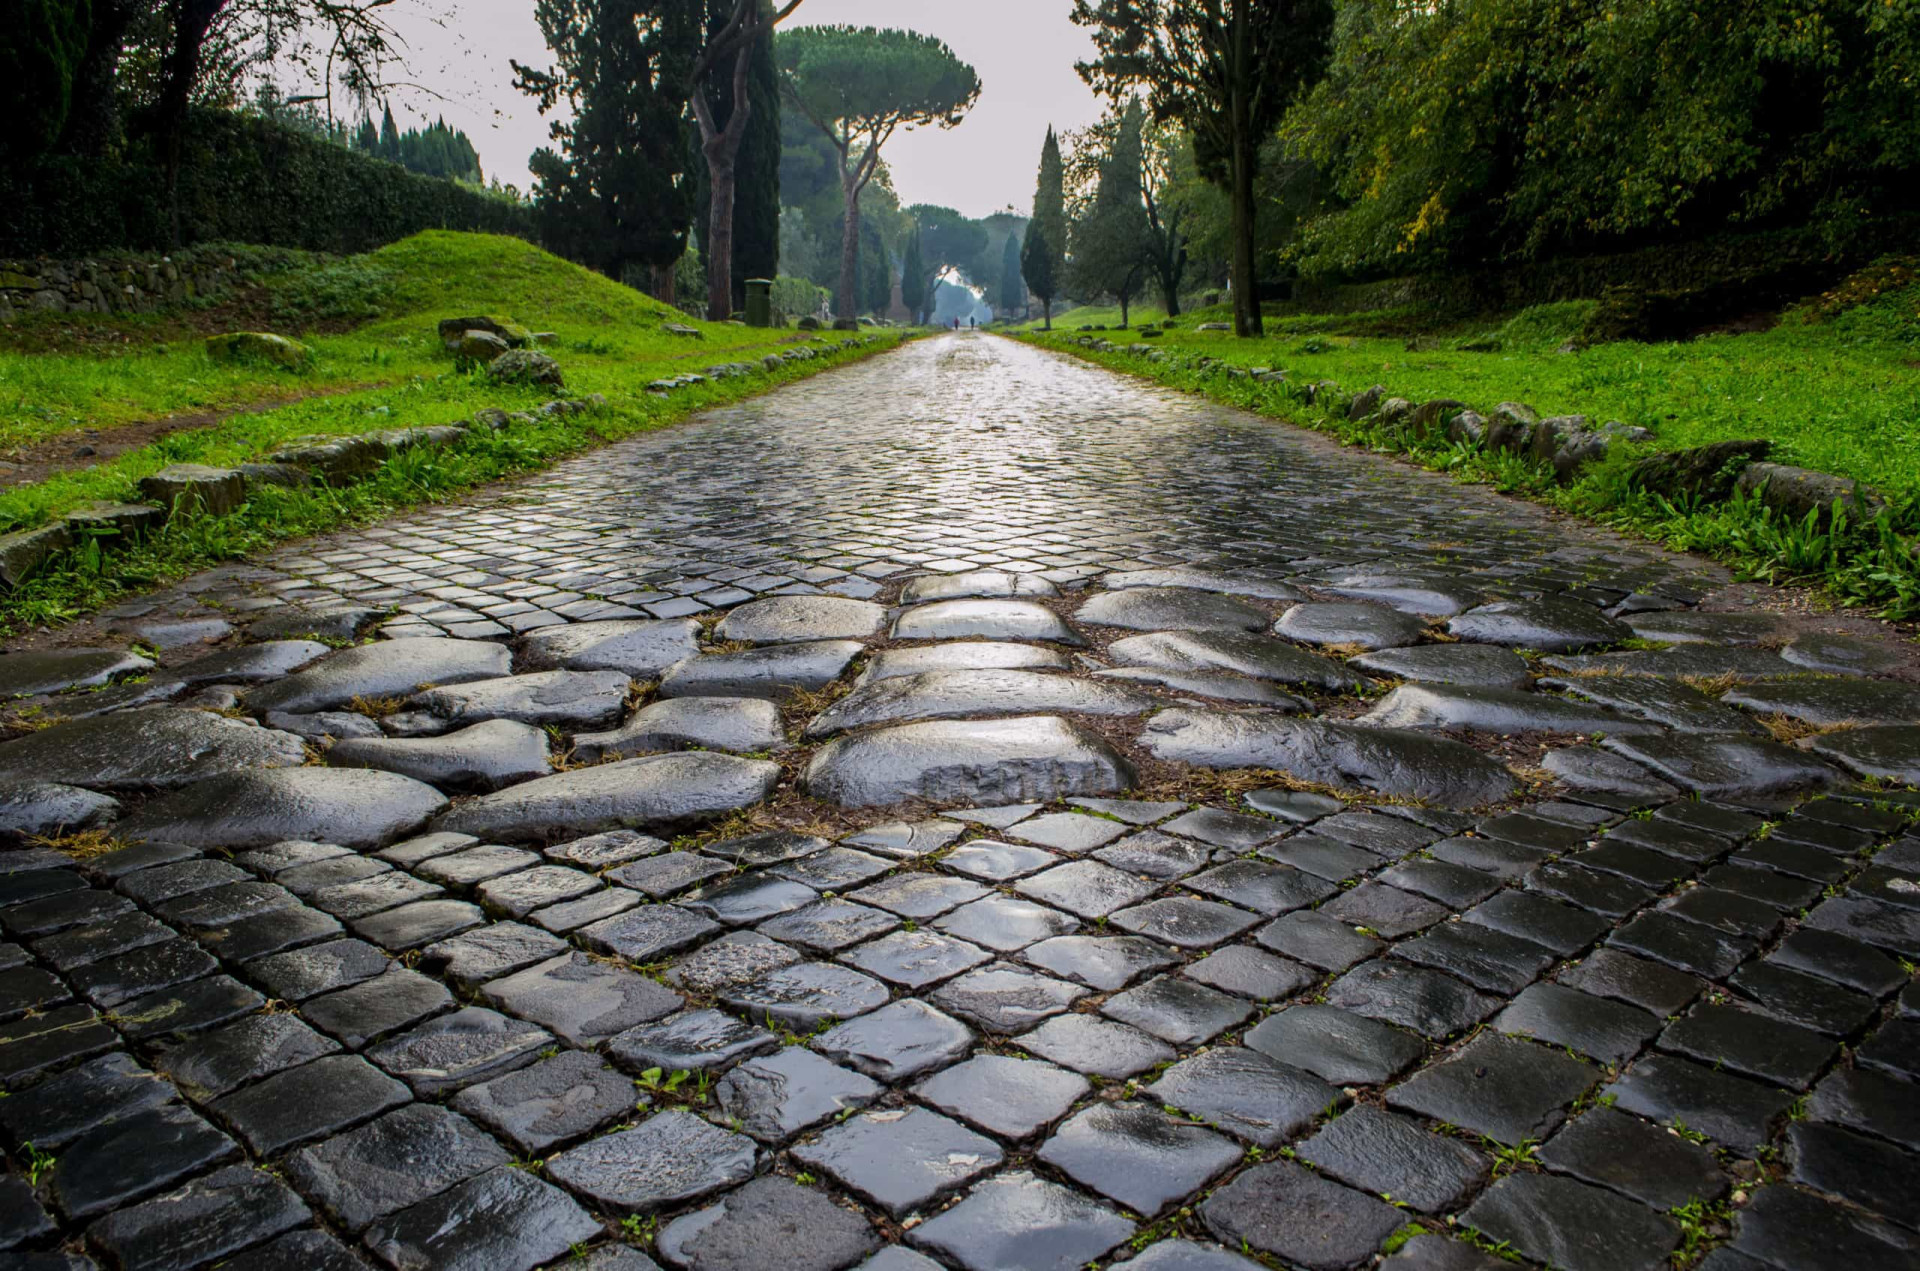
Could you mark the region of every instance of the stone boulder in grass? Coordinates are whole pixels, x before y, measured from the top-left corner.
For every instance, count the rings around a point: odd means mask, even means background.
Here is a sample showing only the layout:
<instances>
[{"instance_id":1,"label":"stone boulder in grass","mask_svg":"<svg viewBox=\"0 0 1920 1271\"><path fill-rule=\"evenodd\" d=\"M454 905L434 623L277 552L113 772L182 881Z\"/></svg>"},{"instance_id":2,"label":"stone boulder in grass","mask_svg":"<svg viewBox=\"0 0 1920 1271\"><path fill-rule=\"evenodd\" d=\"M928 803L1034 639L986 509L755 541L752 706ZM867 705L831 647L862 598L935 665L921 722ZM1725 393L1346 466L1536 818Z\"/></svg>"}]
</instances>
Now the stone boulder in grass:
<instances>
[{"instance_id":1,"label":"stone boulder in grass","mask_svg":"<svg viewBox=\"0 0 1920 1271\"><path fill-rule=\"evenodd\" d=\"M309 368L313 360L312 350L304 344L276 334L259 332L233 332L208 337L205 345L209 359L218 364L262 365L297 371Z\"/></svg>"},{"instance_id":2,"label":"stone boulder in grass","mask_svg":"<svg viewBox=\"0 0 1920 1271\"><path fill-rule=\"evenodd\" d=\"M524 349L514 349L500 355L487 364L487 377L495 382L533 384L557 389L563 387L563 377L558 363L547 355Z\"/></svg>"},{"instance_id":3,"label":"stone boulder in grass","mask_svg":"<svg viewBox=\"0 0 1920 1271\"><path fill-rule=\"evenodd\" d=\"M473 332L480 332L499 338L510 349L524 348L532 343L532 332L510 320L487 315L445 318L438 323L438 333L444 348L450 352L458 352L464 337Z\"/></svg>"}]
</instances>

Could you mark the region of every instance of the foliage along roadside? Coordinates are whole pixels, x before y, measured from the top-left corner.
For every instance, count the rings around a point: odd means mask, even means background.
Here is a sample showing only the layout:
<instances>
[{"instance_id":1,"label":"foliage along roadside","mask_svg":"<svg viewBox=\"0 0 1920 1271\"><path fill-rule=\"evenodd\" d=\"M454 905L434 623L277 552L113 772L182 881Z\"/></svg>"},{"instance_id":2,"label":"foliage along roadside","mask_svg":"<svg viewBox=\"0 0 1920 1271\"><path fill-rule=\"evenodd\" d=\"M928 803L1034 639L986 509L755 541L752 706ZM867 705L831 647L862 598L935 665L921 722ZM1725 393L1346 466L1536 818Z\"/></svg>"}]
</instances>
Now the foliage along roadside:
<instances>
[{"instance_id":1,"label":"foliage along roadside","mask_svg":"<svg viewBox=\"0 0 1920 1271\"><path fill-rule=\"evenodd\" d=\"M1040 346L1335 436L1347 444L1404 457L1426 468L1547 504L1653 540L1674 549L1701 552L1728 564L1741 578L1819 585L1839 605L1872 607L1891 620L1920 618L1920 550L1913 535L1920 522L1920 498L1911 490L1896 494L1874 519L1862 523L1837 510L1830 519L1815 513L1794 521L1740 493L1719 504L1669 498L1635 487L1628 478L1629 448L1617 445L1606 460L1588 466L1572 484L1558 485L1552 469L1513 454L1488 450L1482 445L1414 435L1371 418L1354 421L1306 403L1301 387L1320 378L1308 372L1293 380L1253 381L1219 361L1205 367L1119 348L1108 352L1080 346L1066 335L1028 332L1020 337ZM1346 396L1328 395L1343 406Z\"/></svg>"}]
</instances>

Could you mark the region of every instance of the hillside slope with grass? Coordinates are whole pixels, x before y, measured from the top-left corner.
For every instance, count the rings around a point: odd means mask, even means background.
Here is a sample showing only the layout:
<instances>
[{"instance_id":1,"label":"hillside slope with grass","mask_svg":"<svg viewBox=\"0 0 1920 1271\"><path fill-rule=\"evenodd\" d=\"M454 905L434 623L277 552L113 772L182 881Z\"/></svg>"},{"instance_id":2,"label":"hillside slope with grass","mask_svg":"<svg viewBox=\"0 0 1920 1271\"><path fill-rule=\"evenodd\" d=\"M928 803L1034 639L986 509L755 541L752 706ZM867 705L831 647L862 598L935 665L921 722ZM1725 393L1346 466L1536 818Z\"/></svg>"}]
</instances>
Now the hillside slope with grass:
<instances>
[{"instance_id":1,"label":"hillside slope with grass","mask_svg":"<svg viewBox=\"0 0 1920 1271\"><path fill-rule=\"evenodd\" d=\"M0 532L32 528L90 502L135 501L139 479L177 462L227 466L261 459L294 438L438 425L466 418L485 406L523 412L555 396L554 390L494 383L481 369L458 367L436 333L441 318L488 315L546 335L537 347L560 362L569 396L604 395L608 406L591 414L552 418L443 452L406 480L397 472L346 490L260 491L243 514L198 527L184 523L82 577L70 566L0 597L0 625L58 620L115 595L207 562L449 492L662 424L891 344L886 341L846 351L838 335L698 322L652 298L514 238L434 231L352 258L236 247L248 283L200 309L156 315L31 314L0 330L0 458L26 462L0 492ZM312 365L300 370L215 364L207 355L205 335L237 325L293 336L312 348ZM647 391L650 383L730 362L755 363L752 376L707 381L663 395ZM803 344L818 350L817 359L762 372L758 358Z\"/></svg>"}]
</instances>

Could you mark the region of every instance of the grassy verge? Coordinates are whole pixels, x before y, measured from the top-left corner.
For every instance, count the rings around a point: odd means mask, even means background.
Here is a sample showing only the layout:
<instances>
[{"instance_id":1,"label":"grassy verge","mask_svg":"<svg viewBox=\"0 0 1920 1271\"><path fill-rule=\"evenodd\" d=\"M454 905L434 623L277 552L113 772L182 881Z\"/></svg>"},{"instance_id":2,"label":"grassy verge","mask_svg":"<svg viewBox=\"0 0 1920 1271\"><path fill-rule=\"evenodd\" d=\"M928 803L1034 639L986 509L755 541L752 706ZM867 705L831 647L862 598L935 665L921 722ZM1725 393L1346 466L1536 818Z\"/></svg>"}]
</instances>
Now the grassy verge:
<instances>
[{"instance_id":1,"label":"grassy verge","mask_svg":"<svg viewBox=\"0 0 1920 1271\"><path fill-rule=\"evenodd\" d=\"M0 599L0 633L73 618L115 598L294 537L373 519L677 420L893 345L892 339L843 352L840 336L691 322L675 310L515 239L435 232L417 236L360 258L309 261L265 276L251 312L282 317L257 324L297 335L315 349L314 367L304 372L213 366L191 326L175 318L87 318L41 315L0 336L0 435L19 440L192 410L238 410L210 426L176 432L107 460L0 493L0 529L31 528L91 500L131 501L140 478L174 462L229 464L261 458L295 435L337 435L450 422L488 406L522 411L554 396L552 391L494 385L481 372L459 370L441 348L434 325L442 317L489 313L554 336L540 347L561 362L569 394L603 393L608 407L473 437L452 449L404 453L367 482L339 489L255 489L242 512L223 518L178 518L153 537L124 551L74 553ZM645 392L648 382L729 361L747 362L805 340L822 356L748 377L711 381L661 396ZM369 383L271 408L250 410L247 403ZM668 333L666 322L693 326L703 339ZM346 330L325 330L372 311L378 314Z\"/></svg>"},{"instance_id":2,"label":"grassy verge","mask_svg":"<svg viewBox=\"0 0 1920 1271\"><path fill-rule=\"evenodd\" d=\"M1818 585L1841 605L1871 607L1890 619L1920 618L1920 556L1912 536L1920 527L1920 450L1879 454L1850 469L1831 456L1864 451L1864 437L1831 437L1809 422L1806 413L1822 390L1847 397L1822 409L1857 422L1862 435L1910 435L1920 430L1920 388L1899 354L1920 352L1898 339L1875 338L1850 347L1835 328L1869 326L1872 313L1849 322L1808 323L1794 315L1772 331L1668 346L1607 346L1575 355L1541 351L1503 355L1507 370L1496 375L1484 354L1453 354L1440 361L1480 359L1481 378L1450 378L1428 364L1433 355L1387 352L1383 339L1345 335L1341 351L1298 353L1289 350L1329 343L1290 332L1252 342L1194 332L1179 327L1148 343L1167 354L1162 361L1122 347L1106 353L1076 345L1077 332L1023 333L1032 342L1265 415L1334 434L1344 441L1552 505L1674 547L1715 556L1744 578ZM1452 396L1484 409L1502 400L1531 401L1544 412L1585 413L1597 418L1657 419L1655 448L1675 448L1728 437L1773 436L1782 460L1861 477L1889 494L1888 508L1872 522L1789 520L1747 498L1706 505L1677 502L1637 489L1626 478L1634 447L1617 446L1606 461L1587 467L1572 485L1556 485L1551 469L1476 445L1410 438L1403 430L1332 415L1305 402L1301 386L1332 378L1351 393L1377 382L1413 401ZM1641 368L1635 380L1653 403L1642 412L1612 411L1572 387L1602 367L1630 358L1656 358L1691 371L1662 380ZM1691 401L1686 385L1735 375L1735 364L1762 386L1738 410L1703 398L1687 429L1674 426ZM1878 382L1851 381L1823 358L1840 346L1857 362L1880 368ZM1287 371L1288 382L1257 381L1228 371L1253 365ZM1913 402L1915 409L1896 421L1884 413L1889 398ZM1542 315L1529 311L1508 325L1542 324ZM1772 412L1762 410L1771 392L1778 397ZM1893 298L1911 312L1910 294Z\"/></svg>"}]
</instances>

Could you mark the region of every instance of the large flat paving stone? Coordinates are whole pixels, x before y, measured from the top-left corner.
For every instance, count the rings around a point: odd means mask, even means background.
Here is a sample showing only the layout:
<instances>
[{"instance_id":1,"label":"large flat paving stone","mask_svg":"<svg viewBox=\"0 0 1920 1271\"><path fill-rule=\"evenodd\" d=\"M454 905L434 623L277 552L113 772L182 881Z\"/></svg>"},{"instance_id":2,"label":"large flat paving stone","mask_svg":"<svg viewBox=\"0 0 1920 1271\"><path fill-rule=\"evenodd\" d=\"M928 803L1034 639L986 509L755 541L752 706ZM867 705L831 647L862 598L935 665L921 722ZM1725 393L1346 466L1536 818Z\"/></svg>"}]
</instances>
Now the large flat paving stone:
<instances>
[{"instance_id":1,"label":"large flat paving stone","mask_svg":"<svg viewBox=\"0 0 1920 1271\"><path fill-rule=\"evenodd\" d=\"M305 762L305 742L292 734L258 727L208 712L168 706L154 706L57 724L0 745L0 782L48 781L106 791L175 790L207 778L249 770L298 766Z\"/></svg>"},{"instance_id":2,"label":"large flat paving stone","mask_svg":"<svg viewBox=\"0 0 1920 1271\"><path fill-rule=\"evenodd\" d=\"M681 1109L654 1114L634 1129L622 1130L594 1139L548 1160L546 1174L554 1181L602 1205L624 1212L645 1213L686 1204L746 1181L754 1172L758 1151L753 1139L719 1128Z\"/></svg>"},{"instance_id":3,"label":"large flat paving stone","mask_svg":"<svg viewBox=\"0 0 1920 1271\"><path fill-rule=\"evenodd\" d=\"M885 623L886 609L869 601L829 596L777 596L746 603L728 612L715 631L719 639L730 641L739 640L754 644L784 644L827 640L862 639L875 635Z\"/></svg>"},{"instance_id":4,"label":"large flat paving stone","mask_svg":"<svg viewBox=\"0 0 1920 1271\"><path fill-rule=\"evenodd\" d=\"M115 1211L90 1227L87 1236L124 1267L188 1267L213 1262L226 1267L240 1266L238 1261L224 1261L224 1256L301 1224L312 1215L298 1195L272 1174L243 1165L235 1165L213 1172L145 1202Z\"/></svg>"},{"instance_id":5,"label":"large flat paving stone","mask_svg":"<svg viewBox=\"0 0 1920 1271\"><path fill-rule=\"evenodd\" d=\"M1501 688L1439 684L1413 684L1397 687L1359 721L1380 728L1429 729L1505 735L1528 732L1633 734L1659 731L1657 725L1603 706L1543 693Z\"/></svg>"},{"instance_id":6,"label":"large flat paving stone","mask_svg":"<svg viewBox=\"0 0 1920 1271\"><path fill-rule=\"evenodd\" d=\"M1920 724L1920 686L1897 682L1852 678L1803 676L1795 679L1734 685L1721 700L1760 715L1781 715L1820 727L1853 724Z\"/></svg>"},{"instance_id":7,"label":"large flat paving stone","mask_svg":"<svg viewBox=\"0 0 1920 1271\"><path fill-rule=\"evenodd\" d=\"M1004 1156L994 1141L934 1112L916 1107L860 1113L791 1150L795 1160L825 1173L862 1198L899 1217L999 1166Z\"/></svg>"},{"instance_id":8,"label":"large flat paving stone","mask_svg":"<svg viewBox=\"0 0 1920 1271\"><path fill-rule=\"evenodd\" d=\"M901 604L912 605L941 600L973 598L1051 597L1060 594L1053 583L1038 575L997 570L975 570L955 574L927 575L911 579L902 590Z\"/></svg>"},{"instance_id":9,"label":"large flat paving stone","mask_svg":"<svg viewBox=\"0 0 1920 1271\"><path fill-rule=\"evenodd\" d=\"M1530 668L1525 660L1510 650L1482 645L1457 643L1388 648L1363 654L1350 660L1350 665L1376 675L1412 681L1510 689L1524 688L1530 680Z\"/></svg>"},{"instance_id":10,"label":"large flat paving stone","mask_svg":"<svg viewBox=\"0 0 1920 1271\"><path fill-rule=\"evenodd\" d=\"M1329 691L1348 691L1362 686L1366 680L1340 663L1306 651L1286 641L1258 634L1164 632L1128 637L1114 642L1109 649L1110 657L1118 664L1176 671L1222 672Z\"/></svg>"},{"instance_id":11,"label":"large flat paving stone","mask_svg":"<svg viewBox=\"0 0 1920 1271\"><path fill-rule=\"evenodd\" d=\"M556 1145L577 1140L612 1122L633 1115L639 1100L632 1079L608 1066L598 1055L569 1049L532 1065L461 1090L452 1100L451 1107L497 1133L528 1157L543 1157ZM646 1064L677 1071L689 1064Z\"/></svg>"},{"instance_id":12,"label":"large flat paving stone","mask_svg":"<svg viewBox=\"0 0 1920 1271\"><path fill-rule=\"evenodd\" d=\"M1605 707L1682 732L1757 732L1757 726L1750 718L1680 681L1641 676L1591 676L1548 679L1544 686L1568 691Z\"/></svg>"},{"instance_id":13,"label":"large flat paving stone","mask_svg":"<svg viewBox=\"0 0 1920 1271\"><path fill-rule=\"evenodd\" d=\"M1341 1091L1307 1072L1286 1065L1257 1050L1236 1046L1222 1046L1202 1051L1167 1068L1145 1091L1162 1104L1188 1113L1229 1134L1264 1148L1273 1148L1297 1136L1320 1115L1345 1100Z\"/></svg>"},{"instance_id":14,"label":"large flat paving stone","mask_svg":"<svg viewBox=\"0 0 1920 1271\"><path fill-rule=\"evenodd\" d=\"M445 797L430 786L399 774L368 770L298 767L237 773L207 779L147 805L139 814L121 823L120 830L126 837L183 842L206 848L255 848L289 840L324 841L359 850L380 848L419 828L448 805Z\"/></svg>"},{"instance_id":15,"label":"large flat paving stone","mask_svg":"<svg viewBox=\"0 0 1920 1271\"><path fill-rule=\"evenodd\" d=\"M1848 729L1819 735L1809 741L1808 750L1862 777L1873 777L1909 785L1920 784L1920 726L1899 725Z\"/></svg>"},{"instance_id":16,"label":"large flat paving stone","mask_svg":"<svg viewBox=\"0 0 1920 1271\"><path fill-rule=\"evenodd\" d=\"M683 999L647 976L573 952L488 983L482 990L482 996L501 1010L546 1027L576 1046L594 1046L628 1029L667 1016L679 1008Z\"/></svg>"},{"instance_id":17,"label":"large flat paving stone","mask_svg":"<svg viewBox=\"0 0 1920 1271\"><path fill-rule=\"evenodd\" d=\"M602 1234L604 1226L564 1192L524 1170L504 1166L484 1173L375 1224L365 1235L365 1245L390 1266L432 1267L446 1271L527 1271L568 1254L572 1247Z\"/></svg>"},{"instance_id":18,"label":"large flat paving stone","mask_svg":"<svg viewBox=\"0 0 1920 1271\"><path fill-rule=\"evenodd\" d=\"M57 837L109 824L121 814L122 804L110 796L68 785L36 780L25 780L0 785L0 837L10 841Z\"/></svg>"},{"instance_id":19,"label":"large flat paving stone","mask_svg":"<svg viewBox=\"0 0 1920 1271\"><path fill-rule=\"evenodd\" d=\"M1327 1180L1290 1161L1275 1161L1250 1168L1209 1198L1200 1208L1200 1216L1209 1230L1226 1245L1272 1255L1292 1265L1327 1271L1356 1266L1378 1251L1383 1240L1402 1225L1402 1213L1378 1199Z\"/></svg>"},{"instance_id":20,"label":"large flat paving stone","mask_svg":"<svg viewBox=\"0 0 1920 1271\"><path fill-rule=\"evenodd\" d=\"M1175 1203L1189 1197L1242 1158L1245 1151L1228 1138L1205 1128L1174 1119L1158 1108L1136 1103L1097 1103L1066 1121L1046 1142L1035 1158L1105 1197L1147 1217L1155 1217Z\"/></svg>"},{"instance_id":21,"label":"large flat paving stone","mask_svg":"<svg viewBox=\"0 0 1920 1271\"><path fill-rule=\"evenodd\" d=\"M313 1198L347 1231L358 1232L376 1220L435 1195L452 1186L510 1162L507 1152L463 1116L435 1106L416 1104L393 1111L368 1124L291 1154L286 1162L289 1175L304 1194Z\"/></svg>"},{"instance_id":22,"label":"large flat paving stone","mask_svg":"<svg viewBox=\"0 0 1920 1271\"><path fill-rule=\"evenodd\" d=\"M1592 647L1613 644L1633 636L1632 629L1589 605L1552 596L1534 600L1500 601L1469 610L1449 620L1448 633L1465 641L1530 649L1549 653L1571 653Z\"/></svg>"},{"instance_id":23,"label":"large flat paving stone","mask_svg":"<svg viewBox=\"0 0 1920 1271\"><path fill-rule=\"evenodd\" d=\"M1147 587L1156 588L1176 588L1278 601L1294 601L1304 598L1299 589L1286 583L1263 578L1229 574L1189 567L1126 570L1108 573L1099 578L1100 585L1110 590Z\"/></svg>"},{"instance_id":24,"label":"large flat paving stone","mask_svg":"<svg viewBox=\"0 0 1920 1271\"><path fill-rule=\"evenodd\" d=\"M168 1103L135 1111L103 1123L70 1142L57 1156L49 1190L54 1205L71 1220L114 1211L148 1196L208 1166L236 1157L239 1148L232 1140L183 1105Z\"/></svg>"},{"instance_id":25,"label":"large flat paving stone","mask_svg":"<svg viewBox=\"0 0 1920 1271\"><path fill-rule=\"evenodd\" d=\"M1273 625L1274 633L1299 643L1324 646L1349 646L1368 651L1415 645L1425 636L1426 626L1419 618L1386 606L1362 602L1308 602L1289 607Z\"/></svg>"},{"instance_id":26,"label":"large flat paving stone","mask_svg":"<svg viewBox=\"0 0 1920 1271\"><path fill-rule=\"evenodd\" d=\"M247 691L247 706L254 711L316 712L346 707L356 698L371 700L408 696L424 685L449 685L503 676L510 671L511 656L505 646L478 641L426 637L382 641L338 651L304 671Z\"/></svg>"},{"instance_id":27,"label":"large flat paving stone","mask_svg":"<svg viewBox=\"0 0 1920 1271\"><path fill-rule=\"evenodd\" d=\"M73 648L17 651L0 655L0 699L104 686L117 677L150 670L154 665L151 659L133 652L112 649Z\"/></svg>"},{"instance_id":28,"label":"large flat paving stone","mask_svg":"<svg viewBox=\"0 0 1920 1271\"><path fill-rule=\"evenodd\" d=\"M661 676L658 694L663 698L696 696L717 697L751 697L777 701L799 691L813 692L838 679L865 647L855 640L827 640L749 649L727 653L706 653L678 661Z\"/></svg>"},{"instance_id":29,"label":"large flat paving stone","mask_svg":"<svg viewBox=\"0 0 1920 1271\"><path fill-rule=\"evenodd\" d=\"M927 672L879 680L854 690L812 721L805 732L812 739L873 725L932 719L1043 714L1053 712L1100 715L1142 714L1164 704L1150 694L1118 685L1070 676L1023 670L961 670Z\"/></svg>"},{"instance_id":30,"label":"large flat paving stone","mask_svg":"<svg viewBox=\"0 0 1920 1271\"><path fill-rule=\"evenodd\" d=\"M555 670L500 677L429 689L406 698L405 706L457 724L509 719L540 727L552 726L572 731L604 727L616 721L624 709L631 680L624 672Z\"/></svg>"},{"instance_id":31,"label":"large flat paving stone","mask_svg":"<svg viewBox=\"0 0 1920 1271\"><path fill-rule=\"evenodd\" d=\"M933 602L908 609L898 617L891 632L896 639L929 640L950 640L976 638L999 640L1036 640L1075 646L1085 643L1059 616L1037 602L1015 599L962 599Z\"/></svg>"},{"instance_id":32,"label":"large flat paving stone","mask_svg":"<svg viewBox=\"0 0 1920 1271\"><path fill-rule=\"evenodd\" d=\"M1517 1173L1499 1180L1464 1213L1461 1220L1496 1241L1508 1242L1524 1256L1570 1271L1648 1271L1666 1265L1667 1256L1680 1239L1679 1227L1667 1217L1619 1195L1579 1181L1550 1174Z\"/></svg>"},{"instance_id":33,"label":"large flat paving stone","mask_svg":"<svg viewBox=\"0 0 1920 1271\"><path fill-rule=\"evenodd\" d=\"M778 708L766 699L731 697L677 697L660 700L644 707L615 729L577 734L573 739L572 757L578 762L593 763L647 753L687 749L704 749L743 753L770 751L784 744L785 734Z\"/></svg>"},{"instance_id":34,"label":"large flat paving stone","mask_svg":"<svg viewBox=\"0 0 1920 1271\"><path fill-rule=\"evenodd\" d=\"M1135 1225L1124 1216L1065 1187L1022 1171L990 1179L974 1188L964 1200L913 1230L911 1242L953 1258L968 1271L985 1271L1005 1267L1078 1267L1097 1260L1134 1234Z\"/></svg>"},{"instance_id":35,"label":"large flat paving stone","mask_svg":"<svg viewBox=\"0 0 1920 1271\"><path fill-rule=\"evenodd\" d=\"M1060 649L1008 642L971 640L940 644L891 648L874 653L854 685L859 688L887 679L933 671L1039 670L1068 670L1072 665L1070 657Z\"/></svg>"},{"instance_id":36,"label":"large flat paving stone","mask_svg":"<svg viewBox=\"0 0 1920 1271\"><path fill-rule=\"evenodd\" d=\"M1032 716L990 721L927 722L899 725L827 743L810 761L804 781L809 794L845 806L885 805L911 798L987 804L1109 793L1132 785L1133 767L1106 741L1054 716Z\"/></svg>"},{"instance_id":37,"label":"large flat paving stone","mask_svg":"<svg viewBox=\"0 0 1920 1271\"><path fill-rule=\"evenodd\" d=\"M398 773L443 789L490 791L550 774L548 736L542 729L514 720L496 719L470 725L451 733L431 737L346 739L335 743L326 755L330 766L372 768Z\"/></svg>"},{"instance_id":38,"label":"large flat paving stone","mask_svg":"<svg viewBox=\"0 0 1920 1271\"><path fill-rule=\"evenodd\" d=\"M875 1231L858 1214L837 1205L820 1191L777 1177L762 1177L729 1193L712 1206L679 1217L662 1229L657 1238L658 1253L671 1266L692 1271L750 1271L777 1266L790 1271L839 1271L881 1246Z\"/></svg>"},{"instance_id":39,"label":"large flat paving stone","mask_svg":"<svg viewBox=\"0 0 1920 1271\"><path fill-rule=\"evenodd\" d=\"M690 825L763 800L770 795L781 774L778 764L711 753L689 753L643 757L555 774L461 803L434 822L435 831L465 833L487 840L517 842L632 828L667 829Z\"/></svg>"},{"instance_id":40,"label":"large flat paving stone","mask_svg":"<svg viewBox=\"0 0 1920 1271\"><path fill-rule=\"evenodd\" d=\"M1691 733L1608 737L1603 744L1607 750L1642 765L1661 778L1704 798L1727 799L1764 796L1842 782L1845 777L1830 765L1778 743L1741 734Z\"/></svg>"},{"instance_id":41,"label":"large flat paving stone","mask_svg":"<svg viewBox=\"0 0 1920 1271\"><path fill-rule=\"evenodd\" d=\"M1258 632L1264 630L1269 618L1265 610L1225 595L1184 588L1139 587L1101 593L1090 598L1078 610L1075 617L1084 624L1150 632L1164 631Z\"/></svg>"},{"instance_id":42,"label":"large flat paving stone","mask_svg":"<svg viewBox=\"0 0 1920 1271\"><path fill-rule=\"evenodd\" d=\"M670 666L697 653L699 624L689 618L590 621L543 627L522 635L517 642L517 661L521 670L618 671L634 679L655 679Z\"/></svg>"},{"instance_id":43,"label":"large flat paving stone","mask_svg":"<svg viewBox=\"0 0 1920 1271\"><path fill-rule=\"evenodd\" d=\"M1422 799L1446 807L1468 807L1494 802L1509 795L1515 784L1512 774L1494 760L1461 743L1404 730L1294 719L1278 715L1179 708L1161 712L1149 721L1142 740L1157 758L1212 768L1273 768L1308 781L1343 787L1358 787L1386 795Z\"/></svg>"}]
</instances>

